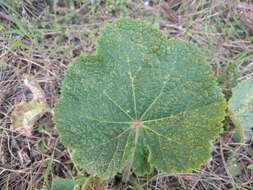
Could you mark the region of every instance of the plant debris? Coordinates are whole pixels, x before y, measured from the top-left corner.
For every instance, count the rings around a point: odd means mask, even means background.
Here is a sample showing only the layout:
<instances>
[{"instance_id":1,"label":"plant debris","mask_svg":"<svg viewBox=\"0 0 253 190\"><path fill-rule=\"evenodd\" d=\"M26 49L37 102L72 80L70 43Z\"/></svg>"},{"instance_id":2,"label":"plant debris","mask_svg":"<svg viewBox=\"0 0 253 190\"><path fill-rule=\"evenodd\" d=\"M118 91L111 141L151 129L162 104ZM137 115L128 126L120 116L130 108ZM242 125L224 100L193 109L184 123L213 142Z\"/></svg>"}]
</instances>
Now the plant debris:
<instances>
[{"instance_id":1,"label":"plant debris","mask_svg":"<svg viewBox=\"0 0 253 190\"><path fill-rule=\"evenodd\" d=\"M26 76L24 80L24 84L29 88L33 95L33 99L31 101L27 102L23 101L15 105L15 107L12 112L10 117L11 119L11 128L16 131L23 135L30 137L32 135L32 131L33 127L38 120L39 119L48 111L49 111L45 98L44 94L38 83L34 78L30 76Z\"/></svg>"}]
</instances>

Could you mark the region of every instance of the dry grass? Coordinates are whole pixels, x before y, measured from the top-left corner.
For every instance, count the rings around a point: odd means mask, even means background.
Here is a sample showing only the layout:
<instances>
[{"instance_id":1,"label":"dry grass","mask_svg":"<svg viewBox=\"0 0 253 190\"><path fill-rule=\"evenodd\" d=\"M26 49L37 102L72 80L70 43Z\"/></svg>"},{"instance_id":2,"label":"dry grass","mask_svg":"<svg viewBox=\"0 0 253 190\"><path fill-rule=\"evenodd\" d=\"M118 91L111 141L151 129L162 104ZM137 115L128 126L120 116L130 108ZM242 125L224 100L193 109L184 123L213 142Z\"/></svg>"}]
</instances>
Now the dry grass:
<instances>
[{"instance_id":1,"label":"dry grass","mask_svg":"<svg viewBox=\"0 0 253 190\"><path fill-rule=\"evenodd\" d=\"M59 87L65 70L70 62L82 52L94 52L94 39L98 35L100 25L106 21L110 21L117 18L121 15L129 15L136 18L142 18L152 23L171 36L194 42L203 49L223 90L229 99L231 87L235 85L236 81L251 75L253 62L253 3L249 1L235 1L231 0L227 2L220 0L186 0L154 1L148 5L141 0L129 1L115 5L110 0L97 6L89 2L78 4L74 4L72 0L68 5L62 2L54 5L48 1L38 1L34 0L32 4L24 0L17 3L13 2L9 8L4 1L0 1L0 58L0 189L19 190L50 189L51 179L59 176L72 178L80 171L72 163L68 152L60 143L52 121L52 113L45 114L37 123L31 137L25 137L10 129L10 114L17 103L23 100L29 101L33 96L24 84L24 75L30 75L35 77L44 91L48 106L52 109L59 95ZM212 159L202 168L191 173L169 175L155 172L150 176L137 178L138 182L145 188L167 190L183 189L187 190L226 189L253 189L253 171L246 169L248 165L253 163L253 153L252 142L242 143L236 142L232 134L233 125L228 120L224 124L225 132L214 142ZM226 159L232 154L240 168L239 175L233 175ZM116 180L111 180L108 184L108 189L112 189Z\"/></svg>"}]
</instances>

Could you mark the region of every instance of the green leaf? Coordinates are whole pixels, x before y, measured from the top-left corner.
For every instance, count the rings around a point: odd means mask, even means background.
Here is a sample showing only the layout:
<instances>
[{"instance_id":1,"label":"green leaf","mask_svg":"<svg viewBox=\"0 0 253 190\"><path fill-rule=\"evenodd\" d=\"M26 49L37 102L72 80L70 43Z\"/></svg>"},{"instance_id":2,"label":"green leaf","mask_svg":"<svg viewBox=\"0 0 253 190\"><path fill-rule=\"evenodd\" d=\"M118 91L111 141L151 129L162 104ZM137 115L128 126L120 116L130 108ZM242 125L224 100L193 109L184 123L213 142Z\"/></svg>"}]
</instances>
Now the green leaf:
<instances>
[{"instance_id":1,"label":"green leaf","mask_svg":"<svg viewBox=\"0 0 253 190\"><path fill-rule=\"evenodd\" d=\"M77 189L88 190L94 189L99 190L105 190L105 188L104 184L99 178L91 176L89 177L82 176L78 176L74 179L60 178L60 177L53 179L52 186L52 190L73 190Z\"/></svg>"},{"instance_id":2,"label":"green leaf","mask_svg":"<svg viewBox=\"0 0 253 190\"><path fill-rule=\"evenodd\" d=\"M237 176L241 173L241 169L240 164L237 160L234 154L231 154L228 159L227 162L227 166L229 171L232 176Z\"/></svg>"},{"instance_id":3,"label":"green leaf","mask_svg":"<svg viewBox=\"0 0 253 190\"><path fill-rule=\"evenodd\" d=\"M242 127L242 128L244 132L244 136L245 140L248 140L252 138L252 133L253 135L251 128L253 127L252 122L253 124L253 78L249 78L245 80L240 82L236 87L232 89L232 96L229 102L229 107L232 112L232 118L235 123Z\"/></svg>"},{"instance_id":4,"label":"green leaf","mask_svg":"<svg viewBox=\"0 0 253 190\"><path fill-rule=\"evenodd\" d=\"M237 125L236 125L232 131L230 133L232 136L234 142L238 143L242 143L244 139L243 131L242 128Z\"/></svg>"},{"instance_id":5,"label":"green leaf","mask_svg":"<svg viewBox=\"0 0 253 190\"><path fill-rule=\"evenodd\" d=\"M44 143L45 143L43 138L39 140L36 144L36 148L39 152L43 153L43 152L46 148Z\"/></svg>"},{"instance_id":6,"label":"green leaf","mask_svg":"<svg viewBox=\"0 0 253 190\"><path fill-rule=\"evenodd\" d=\"M169 173L189 171L194 168L198 168L210 158L211 141L215 139L222 129L220 125L225 113L226 102L207 63L202 54L194 45L173 39L168 40L164 34L141 21L128 19L121 19L111 24L107 24L102 30L97 42L97 54L80 56L66 71L61 91L61 96L54 110L54 120L63 144L73 150L73 159L80 166L84 168L90 173L106 179L130 166L137 175L148 174L152 168L156 168L160 171Z\"/></svg>"},{"instance_id":7,"label":"green leaf","mask_svg":"<svg viewBox=\"0 0 253 190\"><path fill-rule=\"evenodd\" d=\"M253 171L253 164L251 164L247 166L247 168Z\"/></svg>"},{"instance_id":8,"label":"green leaf","mask_svg":"<svg viewBox=\"0 0 253 190\"><path fill-rule=\"evenodd\" d=\"M52 190L73 190L75 185L75 180L71 179L57 178L53 180L52 185Z\"/></svg>"}]
</instances>

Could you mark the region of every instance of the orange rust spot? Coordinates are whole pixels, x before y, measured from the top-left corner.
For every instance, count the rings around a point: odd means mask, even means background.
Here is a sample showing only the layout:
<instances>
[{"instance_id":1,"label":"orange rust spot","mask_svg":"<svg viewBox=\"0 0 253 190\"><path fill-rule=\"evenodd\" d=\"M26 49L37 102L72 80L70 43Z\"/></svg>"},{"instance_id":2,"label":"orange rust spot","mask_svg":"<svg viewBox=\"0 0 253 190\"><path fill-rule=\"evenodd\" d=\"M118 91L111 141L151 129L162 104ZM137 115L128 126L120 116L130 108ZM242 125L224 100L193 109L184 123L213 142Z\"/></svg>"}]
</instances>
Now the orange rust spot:
<instances>
[{"instance_id":1,"label":"orange rust spot","mask_svg":"<svg viewBox=\"0 0 253 190\"><path fill-rule=\"evenodd\" d=\"M130 126L130 128L136 129L141 127L142 122L140 121L142 120L136 120L132 122Z\"/></svg>"},{"instance_id":2,"label":"orange rust spot","mask_svg":"<svg viewBox=\"0 0 253 190\"><path fill-rule=\"evenodd\" d=\"M188 125L185 126L188 128L192 128L192 123L189 122Z\"/></svg>"}]
</instances>

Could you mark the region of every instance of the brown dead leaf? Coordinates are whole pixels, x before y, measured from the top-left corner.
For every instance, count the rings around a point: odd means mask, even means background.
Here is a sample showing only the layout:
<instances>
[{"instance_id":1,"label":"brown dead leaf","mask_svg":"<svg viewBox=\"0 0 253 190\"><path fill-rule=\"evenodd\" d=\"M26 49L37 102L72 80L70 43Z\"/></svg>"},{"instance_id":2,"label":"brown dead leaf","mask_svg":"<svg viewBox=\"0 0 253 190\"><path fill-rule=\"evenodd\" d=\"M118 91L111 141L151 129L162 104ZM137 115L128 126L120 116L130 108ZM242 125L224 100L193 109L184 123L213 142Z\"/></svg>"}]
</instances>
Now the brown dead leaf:
<instances>
[{"instance_id":1,"label":"brown dead leaf","mask_svg":"<svg viewBox=\"0 0 253 190\"><path fill-rule=\"evenodd\" d=\"M104 190L106 189L105 186L104 182L100 179L97 177L91 177L82 188L82 190Z\"/></svg>"},{"instance_id":2,"label":"brown dead leaf","mask_svg":"<svg viewBox=\"0 0 253 190\"><path fill-rule=\"evenodd\" d=\"M29 89L32 93L33 95L33 100L38 100L44 102L45 102L45 97L44 93L42 89L38 83L37 80L32 77L28 75L24 77L24 83Z\"/></svg>"},{"instance_id":3,"label":"brown dead leaf","mask_svg":"<svg viewBox=\"0 0 253 190\"><path fill-rule=\"evenodd\" d=\"M33 100L32 100L28 102L23 101L15 105L15 107L11 114L10 118L11 120L11 128L16 131L23 135L27 136L31 136L33 126L37 121L39 119L49 110L48 107L47 103L46 103L44 94L41 88L36 80L30 76L26 76L24 80L25 85L29 88L33 95Z\"/></svg>"},{"instance_id":4,"label":"brown dead leaf","mask_svg":"<svg viewBox=\"0 0 253 190\"><path fill-rule=\"evenodd\" d=\"M36 101L37 100L32 100L34 101L26 102L20 102L20 103L16 105L11 115L11 128L16 131L26 136L31 136L32 129L37 120L43 116L47 111L47 106L45 103Z\"/></svg>"}]
</instances>

